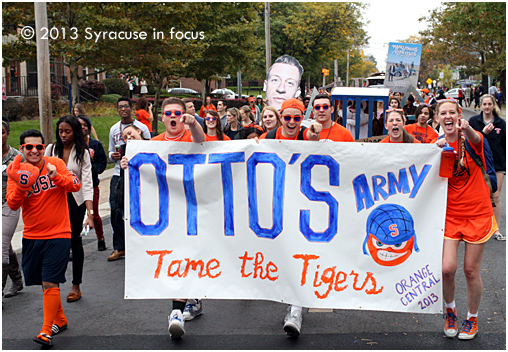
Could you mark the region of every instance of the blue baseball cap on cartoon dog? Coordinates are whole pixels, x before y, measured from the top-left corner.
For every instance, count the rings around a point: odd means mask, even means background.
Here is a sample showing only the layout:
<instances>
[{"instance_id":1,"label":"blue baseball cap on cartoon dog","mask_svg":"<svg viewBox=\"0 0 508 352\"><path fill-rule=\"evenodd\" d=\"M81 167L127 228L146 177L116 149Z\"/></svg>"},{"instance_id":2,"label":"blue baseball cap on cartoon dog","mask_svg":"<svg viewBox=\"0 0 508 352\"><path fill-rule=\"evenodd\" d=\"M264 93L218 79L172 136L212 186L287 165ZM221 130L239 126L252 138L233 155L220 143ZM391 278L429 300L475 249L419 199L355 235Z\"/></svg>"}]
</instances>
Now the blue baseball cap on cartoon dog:
<instances>
[{"instance_id":1,"label":"blue baseball cap on cartoon dog","mask_svg":"<svg viewBox=\"0 0 508 352\"><path fill-rule=\"evenodd\" d=\"M366 224L366 237L363 246L363 250L364 254L369 255L369 251L375 261L382 265L390 266L399 264L409 257L413 249L417 252L420 252L417 244L413 218L407 209L402 206L395 204L382 204L374 209L369 215ZM368 242L371 237L372 244Z\"/></svg>"}]
</instances>

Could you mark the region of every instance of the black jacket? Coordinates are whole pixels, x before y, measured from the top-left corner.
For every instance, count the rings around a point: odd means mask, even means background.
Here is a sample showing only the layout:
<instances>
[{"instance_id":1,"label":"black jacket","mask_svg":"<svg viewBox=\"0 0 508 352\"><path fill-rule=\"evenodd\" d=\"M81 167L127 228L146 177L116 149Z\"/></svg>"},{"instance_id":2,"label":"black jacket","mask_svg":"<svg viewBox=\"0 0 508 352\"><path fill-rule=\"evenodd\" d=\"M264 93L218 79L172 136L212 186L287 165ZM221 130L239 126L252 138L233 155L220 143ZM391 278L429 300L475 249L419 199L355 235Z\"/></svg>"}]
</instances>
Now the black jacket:
<instances>
[{"instance_id":1,"label":"black jacket","mask_svg":"<svg viewBox=\"0 0 508 352\"><path fill-rule=\"evenodd\" d=\"M101 143L95 139L89 138L89 150L91 158L92 164L92 169L93 187L97 187L100 182L98 176L100 174L104 171L107 165L107 158L103 147Z\"/></svg>"},{"instance_id":2,"label":"black jacket","mask_svg":"<svg viewBox=\"0 0 508 352\"><path fill-rule=\"evenodd\" d=\"M483 111L479 115L474 116L469 119L469 123L472 128L482 133L489 143L493 156L495 167L496 172L502 172L506 171L506 123L503 119L499 117L494 113L494 119L492 122L495 128L487 135L483 134L483 129L486 125L483 118Z\"/></svg>"}]
</instances>

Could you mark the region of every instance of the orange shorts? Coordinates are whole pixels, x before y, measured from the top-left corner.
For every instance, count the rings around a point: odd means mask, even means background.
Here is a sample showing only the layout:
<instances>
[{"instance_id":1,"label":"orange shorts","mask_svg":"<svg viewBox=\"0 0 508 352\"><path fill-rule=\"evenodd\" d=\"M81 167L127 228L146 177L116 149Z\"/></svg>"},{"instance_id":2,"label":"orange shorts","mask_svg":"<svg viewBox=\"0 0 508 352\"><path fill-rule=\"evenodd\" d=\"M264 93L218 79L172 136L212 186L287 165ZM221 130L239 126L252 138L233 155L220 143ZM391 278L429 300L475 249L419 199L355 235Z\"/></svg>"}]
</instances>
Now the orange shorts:
<instances>
[{"instance_id":1,"label":"orange shorts","mask_svg":"<svg viewBox=\"0 0 508 352\"><path fill-rule=\"evenodd\" d=\"M444 238L446 239L463 241L474 244L479 244L484 243L489 240L492 235L498 230L498 227L494 215L475 219L463 219L450 217L446 217Z\"/></svg>"}]
</instances>

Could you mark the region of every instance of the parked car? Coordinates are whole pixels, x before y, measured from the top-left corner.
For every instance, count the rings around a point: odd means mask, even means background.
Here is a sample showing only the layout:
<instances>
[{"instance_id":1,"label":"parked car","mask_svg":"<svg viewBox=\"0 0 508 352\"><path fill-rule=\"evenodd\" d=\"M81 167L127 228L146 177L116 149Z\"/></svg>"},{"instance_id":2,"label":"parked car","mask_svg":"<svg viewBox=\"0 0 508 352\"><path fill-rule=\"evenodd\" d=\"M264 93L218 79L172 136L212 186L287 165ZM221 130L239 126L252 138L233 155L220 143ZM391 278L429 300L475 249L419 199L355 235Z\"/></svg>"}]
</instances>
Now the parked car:
<instances>
[{"instance_id":1,"label":"parked car","mask_svg":"<svg viewBox=\"0 0 508 352\"><path fill-rule=\"evenodd\" d=\"M453 88L444 93L444 95L448 98L458 99L458 92L459 88Z\"/></svg>"},{"instance_id":2,"label":"parked car","mask_svg":"<svg viewBox=\"0 0 508 352\"><path fill-rule=\"evenodd\" d=\"M228 89L216 89L210 93L220 95L223 95L221 96L225 99L233 99L235 98L235 94L232 90Z\"/></svg>"},{"instance_id":3,"label":"parked car","mask_svg":"<svg viewBox=\"0 0 508 352\"><path fill-rule=\"evenodd\" d=\"M200 94L196 91L192 89L184 88L172 88L168 89L168 91L169 94L193 94L197 95Z\"/></svg>"},{"instance_id":4,"label":"parked car","mask_svg":"<svg viewBox=\"0 0 508 352\"><path fill-rule=\"evenodd\" d=\"M242 94L242 99L248 99L249 96L244 94ZM239 99L238 96L238 94L235 94L235 99Z\"/></svg>"}]
</instances>

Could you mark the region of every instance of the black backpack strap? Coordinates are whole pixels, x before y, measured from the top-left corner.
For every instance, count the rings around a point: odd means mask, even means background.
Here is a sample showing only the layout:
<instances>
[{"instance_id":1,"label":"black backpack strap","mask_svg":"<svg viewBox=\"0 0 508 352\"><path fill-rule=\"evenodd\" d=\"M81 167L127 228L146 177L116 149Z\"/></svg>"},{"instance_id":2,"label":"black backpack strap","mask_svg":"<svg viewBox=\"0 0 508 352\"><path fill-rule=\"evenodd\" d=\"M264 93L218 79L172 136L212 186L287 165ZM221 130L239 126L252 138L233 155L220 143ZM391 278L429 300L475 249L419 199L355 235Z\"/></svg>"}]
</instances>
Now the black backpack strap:
<instances>
[{"instance_id":1,"label":"black backpack strap","mask_svg":"<svg viewBox=\"0 0 508 352\"><path fill-rule=\"evenodd\" d=\"M297 140L304 140L304 133L307 128L302 126L300 130L298 135Z\"/></svg>"},{"instance_id":2,"label":"black backpack strap","mask_svg":"<svg viewBox=\"0 0 508 352\"><path fill-rule=\"evenodd\" d=\"M267 133L266 138L267 139L275 139L277 131L277 128L275 128L273 129Z\"/></svg>"}]
</instances>

